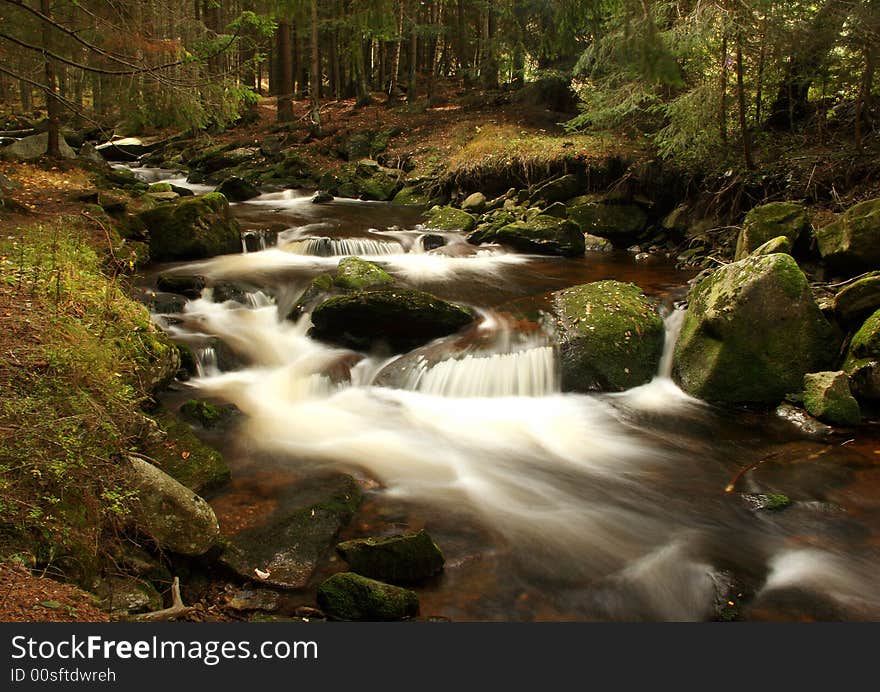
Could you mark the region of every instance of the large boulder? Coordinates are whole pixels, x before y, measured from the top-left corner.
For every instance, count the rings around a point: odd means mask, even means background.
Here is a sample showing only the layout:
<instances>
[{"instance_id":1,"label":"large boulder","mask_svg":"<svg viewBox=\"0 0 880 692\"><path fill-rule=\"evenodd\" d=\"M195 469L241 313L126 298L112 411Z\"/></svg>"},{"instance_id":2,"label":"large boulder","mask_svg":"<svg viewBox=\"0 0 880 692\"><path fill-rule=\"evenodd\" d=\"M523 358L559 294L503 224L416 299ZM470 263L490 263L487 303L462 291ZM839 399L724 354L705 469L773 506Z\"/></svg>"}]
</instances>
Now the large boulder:
<instances>
[{"instance_id":1,"label":"large boulder","mask_svg":"<svg viewBox=\"0 0 880 692\"><path fill-rule=\"evenodd\" d=\"M756 256L782 253L787 254L791 254L793 249L792 242L785 236L777 236L760 245L748 254Z\"/></svg>"},{"instance_id":2,"label":"large boulder","mask_svg":"<svg viewBox=\"0 0 880 692\"><path fill-rule=\"evenodd\" d=\"M880 271L874 271L847 285L835 295L832 305L834 316L843 325L856 325L880 308Z\"/></svg>"},{"instance_id":3,"label":"large boulder","mask_svg":"<svg viewBox=\"0 0 880 692\"><path fill-rule=\"evenodd\" d=\"M417 595L412 591L399 587L390 585L349 572L335 574L323 582L317 590L317 602L325 614L340 620L388 621L400 620L418 615L419 603Z\"/></svg>"},{"instance_id":4,"label":"large boulder","mask_svg":"<svg viewBox=\"0 0 880 692\"><path fill-rule=\"evenodd\" d=\"M120 617L158 610L162 608L162 596L150 582L130 576L112 576L98 580L94 590L98 603L103 610Z\"/></svg>"},{"instance_id":5,"label":"large boulder","mask_svg":"<svg viewBox=\"0 0 880 692\"><path fill-rule=\"evenodd\" d=\"M407 582L416 581L433 576L442 571L445 561L443 554L428 534L423 530L417 533L387 537L355 539L339 543L337 549L353 571L361 575L388 582Z\"/></svg>"},{"instance_id":6,"label":"large boulder","mask_svg":"<svg viewBox=\"0 0 880 692\"><path fill-rule=\"evenodd\" d=\"M150 257L157 261L174 261L199 259L241 251L240 226L231 214L227 199L220 193L215 192L199 197L186 198L142 212L138 216L147 227L149 234Z\"/></svg>"},{"instance_id":7,"label":"large boulder","mask_svg":"<svg viewBox=\"0 0 880 692\"><path fill-rule=\"evenodd\" d=\"M543 184L537 188L531 196L530 200L532 204L551 204L555 202L563 202L577 196L583 189L583 185L579 177L573 174L567 174Z\"/></svg>"},{"instance_id":8,"label":"large boulder","mask_svg":"<svg viewBox=\"0 0 880 692\"><path fill-rule=\"evenodd\" d=\"M838 352L840 335L823 316L813 297L805 276L791 256L782 253L763 256L752 256L718 269L696 285L689 295L689 304L674 354L673 377L686 392L709 401L727 404L761 403L776 404L789 393L800 391L805 373L822 370L833 363Z\"/></svg>"},{"instance_id":9,"label":"large boulder","mask_svg":"<svg viewBox=\"0 0 880 692\"><path fill-rule=\"evenodd\" d=\"M332 546L340 529L350 520L361 499L361 491L352 477L342 474L316 476L299 482L280 497L279 504L284 508L264 518L258 523L242 530L231 537L221 561L245 579L258 579L266 584L282 588L300 589L306 586L321 558Z\"/></svg>"},{"instance_id":10,"label":"large boulder","mask_svg":"<svg viewBox=\"0 0 880 692\"><path fill-rule=\"evenodd\" d=\"M812 415L822 421L832 425L845 426L857 425L860 421L860 411L858 403L851 393L847 373L840 371L826 371L804 375L804 407Z\"/></svg>"},{"instance_id":11,"label":"large boulder","mask_svg":"<svg viewBox=\"0 0 880 692\"><path fill-rule=\"evenodd\" d=\"M539 214L527 220L513 222L503 226L493 233L484 237L483 242L488 241L495 242L510 247L519 252L571 257L584 255L585 249L584 235L575 223L549 215Z\"/></svg>"},{"instance_id":12,"label":"large boulder","mask_svg":"<svg viewBox=\"0 0 880 692\"><path fill-rule=\"evenodd\" d=\"M756 207L749 211L745 218L742 229L739 234L735 254L735 260L741 260L769 241L780 236L787 237L792 248L802 233L809 230L810 224L804 205L791 202L775 202Z\"/></svg>"},{"instance_id":13,"label":"large boulder","mask_svg":"<svg viewBox=\"0 0 880 692\"><path fill-rule=\"evenodd\" d=\"M218 186L216 191L224 195L229 201L238 202L244 201L260 196L259 190L251 183L238 176L231 176L227 178Z\"/></svg>"},{"instance_id":14,"label":"large boulder","mask_svg":"<svg viewBox=\"0 0 880 692\"><path fill-rule=\"evenodd\" d=\"M487 200L484 194L480 192L475 192L467 197L461 204L461 209L466 212L470 213L479 214L483 212L486 208Z\"/></svg>"},{"instance_id":15,"label":"large boulder","mask_svg":"<svg viewBox=\"0 0 880 692\"><path fill-rule=\"evenodd\" d=\"M367 159L358 162L355 173L354 183L358 190L360 199L371 201L386 201L391 200L402 186L402 171L381 166L375 161Z\"/></svg>"},{"instance_id":16,"label":"large boulder","mask_svg":"<svg viewBox=\"0 0 880 692\"><path fill-rule=\"evenodd\" d=\"M357 292L331 298L318 305L312 314L313 328L310 333L316 338L351 348L368 349L380 344L386 345L396 352L403 352L442 336L452 334L473 321L474 313L469 309L421 291L406 289L380 289Z\"/></svg>"},{"instance_id":17,"label":"large boulder","mask_svg":"<svg viewBox=\"0 0 880 692\"><path fill-rule=\"evenodd\" d=\"M477 221L473 215L459 209L449 206L434 206L427 214L427 218L425 222L425 226L432 229L443 231L454 231L459 230L465 232L469 232L475 228Z\"/></svg>"},{"instance_id":18,"label":"large boulder","mask_svg":"<svg viewBox=\"0 0 880 692\"><path fill-rule=\"evenodd\" d=\"M218 171L235 167L247 163L261 155L258 147L238 147L234 145L221 145L203 150L198 154L189 159L188 164L190 168L205 174L210 174Z\"/></svg>"},{"instance_id":19,"label":"large boulder","mask_svg":"<svg viewBox=\"0 0 880 692\"><path fill-rule=\"evenodd\" d=\"M405 186L397 193L392 200L392 204L399 206L427 206L430 202L430 197L415 186Z\"/></svg>"},{"instance_id":20,"label":"large boulder","mask_svg":"<svg viewBox=\"0 0 880 692\"><path fill-rule=\"evenodd\" d=\"M855 205L839 216L837 220L815 231L819 251L823 259L836 270L847 275L855 274L866 269L875 269L880 263L880 197Z\"/></svg>"},{"instance_id":21,"label":"large boulder","mask_svg":"<svg viewBox=\"0 0 880 692\"><path fill-rule=\"evenodd\" d=\"M646 299L639 287L633 284L609 280L572 287L553 294L553 310L556 321L561 361L561 377L563 389L569 391L620 391L646 383L657 373L662 354L664 339L664 325L654 305Z\"/></svg>"},{"instance_id":22,"label":"large boulder","mask_svg":"<svg viewBox=\"0 0 880 692\"><path fill-rule=\"evenodd\" d=\"M369 287L393 284L394 278L375 264L357 257L347 257L339 262L334 282L338 287L348 290L362 290Z\"/></svg>"},{"instance_id":23,"label":"large boulder","mask_svg":"<svg viewBox=\"0 0 880 692\"><path fill-rule=\"evenodd\" d=\"M849 376L851 390L858 401L880 401L880 310L876 310L862 325L852 337L844 363L843 368Z\"/></svg>"},{"instance_id":24,"label":"large boulder","mask_svg":"<svg viewBox=\"0 0 880 692\"><path fill-rule=\"evenodd\" d=\"M47 154L48 148L48 133L44 132L21 139L6 147L2 151L5 158L17 160L31 160L39 158ZM63 136L59 134L59 150L63 158L72 159L76 158L76 152L68 145Z\"/></svg>"},{"instance_id":25,"label":"large boulder","mask_svg":"<svg viewBox=\"0 0 880 692\"><path fill-rule=\"evenodd\" d=\"M568 211L568 218L579 226L582 232L610 239L617 245L624 247L641 235L647 227L648 217L643 208L636 204L623 202L615 199L607 199L599 195L585 195L571 200L567 203Z\"/></svg>"},{"instance_id":26,"label":"large boulder","mask_svg":"<svg viewBox=\"0 0 880 692\"><path fill-rule=\"evenodd\" d=\"M205 553L217 544L220 536L218 521L213 511L206 501L154 465L140 459L131 457L130 462L132 486L139 498L139 506L133 519L137 530L153 539L160 548L184 555L197 556Z\"/></svg>"}]
</instances>

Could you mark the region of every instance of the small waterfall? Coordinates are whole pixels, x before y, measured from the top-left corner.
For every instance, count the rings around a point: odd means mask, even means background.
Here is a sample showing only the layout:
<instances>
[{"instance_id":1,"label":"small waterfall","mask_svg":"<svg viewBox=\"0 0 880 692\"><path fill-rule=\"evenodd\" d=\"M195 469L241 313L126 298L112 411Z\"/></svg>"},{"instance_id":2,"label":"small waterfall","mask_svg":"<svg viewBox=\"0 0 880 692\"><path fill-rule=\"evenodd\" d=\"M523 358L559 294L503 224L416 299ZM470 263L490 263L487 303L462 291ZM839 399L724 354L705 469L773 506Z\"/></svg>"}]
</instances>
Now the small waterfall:
<instances>
[{"instance_id":1,"label":"small waterfall","mask_svg":"<svg viewBox=\"0 0 880 692\"><path fill-rule=\"evenodd\" d=\"M392 241L384 241L362 238L354 238L334 239L327 237L316 237L290 243L285 246L285 250L294 254L325 257L346 256L377 256L398 254L404 251L398 242Z\"/></svg>"},{"instance_id":2,"label":"small waterfall","mask_svg":"<svg viewBox=\"0 0 880 692\"><path fill-rule=\"evenodd\" d=\"M557 374L555 353L552 347L544 346L512 353L485 355L468 355L462 358L451 358L430 366L423 361L416 366L405 382L404 388L429 394L450 397L511 397L518 396L539 397L559 392L559 379Z\"/></svg>"},{"instance_id":3,"label":"small waterfall","mask_svg":"<svg viewBox=\"0 0 880 692\"><path fill-rule=\"evenodd\" d=\"M665 379L671 379L672 371L674 349L684 320L685 313L685 309L674 308L670 314L664 319L665 337L663 351L658 370L658 377Z\"/></svg>"},{"instance_id":4,"label":"small waterfall","mask_svg":"<svg viewBox=\"0 0 880 692\"><path fill-rule=\"evenodd\" d=\"M195 349L197 375L200 377L205 377L217 375L220 373L217 354L215 348L211 346L206 346Z\"/></svg>"},{"instance_id":5,"label":"small waterfall","mask_svg":"<svg viewBox=\"0 0 880 692\"><path fill-rule=\"evenodd\" d=\"M252 229L241 232L242 253L246 254L250 252L258 252L266 250L270 246L274 244L271 241L273 234L266 229Z\"/></svg>"}]
</instances>

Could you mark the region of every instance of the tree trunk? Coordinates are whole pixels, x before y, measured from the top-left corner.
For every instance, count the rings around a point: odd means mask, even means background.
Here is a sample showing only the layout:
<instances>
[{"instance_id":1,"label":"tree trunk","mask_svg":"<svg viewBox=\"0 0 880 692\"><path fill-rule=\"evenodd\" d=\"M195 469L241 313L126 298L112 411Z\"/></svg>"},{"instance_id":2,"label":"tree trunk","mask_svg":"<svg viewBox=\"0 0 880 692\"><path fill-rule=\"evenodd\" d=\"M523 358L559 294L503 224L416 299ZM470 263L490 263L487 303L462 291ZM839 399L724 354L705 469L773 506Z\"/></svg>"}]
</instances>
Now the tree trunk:
<instances>
[{"instance_id":1,"label":"tree trunk","mask_svg":"<svg viewBox=\"0 0 880 692\"><path fill-rule=\"evenodd\" d=\"M856 102L855 119L855 128L854 133L856 145L860 152L864 147L863 137L863 122L865 118L865 113L870 110L871 91L874 79L875 66L874 51L872 43L866 43L864 47L864 67L858 97Z\"/></svg>"},{"instance_id":2,"label":"tree trunk","mask_svg":"<svg viewBox=\"0 0 880 692\"><path fill-rule=\"evenodd\" d=\"M33 109L33 105L31 85L22 80L19 83L21 106L23 113L30 113Z\"/></svg>"},{"instance_id":3,"label":"tree trunk","mask_svg":"<svg viewBox=\"0 0 880 692\"><path fill-rule=\"evenodd\" d=\"M48 139L47 156L54 158L61 158L60 145L60 125L61 105L57 95L57 82L53 60L46 55L44 59L44 72L46 84L46 104L48 119ZM43 23L42 38L43 47L47 50L51 50L51 28L49 24ZM48 17L52 15L51 0L40 0L41 12Z\"/></svg>"},{"instance_id":4,"label":"tree trunk","mask_svg":"<svg viewBox=\"0 0 880 692\"><path fill-rule=\"evenodd\" d=\"M278 70L279 80L277 96L277 121L282 122L287 122L293 119L292 93L293 89L293 70L291 36L291 26L289 20L283 20L278 23L277 32L278 58L279 66Z\"/></svg>"},{"instance_id":5,"label":"tree trunk","mask_svg":"<svg viewBox=\"0 0 880 692\"><path fill-rule=\"evenodd\" d=\"M762 116L763 80L766 56L767 38L767 16L764 14L761 24L761 36L760 49L757 68L756 83L755 108L755 124L760 127Z\"/></svg>"},{"instance_id":6,"label":"tree trunk","mask_svg":"<svg viewBox=\"0 0 880 692\"><path fill-rule=\"evenodd\" d=\"M736 50L737 94L739 110L739 119L742 142L742 146L744 162L748 170L753 170L755 166L752 158L750 136L747 122L746 103L744 87L742 37L738 33L736 43Z\"/></svg>"},{"instance_id":7,"label":"tree trunk","mask_svg":"<svg viewBox=\"0 0 880 692\"><path fill-rule=\"evenodd\" d=\"M402 47L404 39L403 35L404 9L404 0L398 0L397 34L392 56L389 76L388 99L389 104L397 101L398 84Z\"/></svg>"},{"instance_id":8,"label":"tree trunk","mask_svg":"<svg viewBox=\"0 0 880 692\"><path fill-rule=\"evenodd\" d=\"M320 92L322 80L319 47L319 24L317 0L311 0L311 55L310 94L311 109L310 114L310 128L313 135L318 135L321 130L320 103Z\"/></svg>"},{"instance_id":9,"label":"tree trunk","mask_svg":"<svg viewBox=\"0 0 880 692\"><path fill-rule=\"evenodd\" d=\"M493 43L494 39L495 18L494 11L490 4L484 12L482 19L480 76L481 84L484 89L498 89L498 66Z\"/></svg>"},{"instance_id":10,"label":"tree trunk","mask_svg":"<svg viewBox=\"0 0 880 692\"><path fill-rule=\"evenodd\" d=\"M407 99L408 103L414 103L417 97L417 80L418 58L418 39L415 8L410 21L409 69Z\"/></svg>"},{"instance_id":11,"label":"tree trunk","mask_svg":"<svg viewBox=\"0 0 880 692\"><path fill-rule=\"evenodd\" d=\"M727 143L727 92L728 70L728 41L726 33L722 39L720 69L721 73L719 86L720 92L719 119L719 132L722 142Z\"/></svg>"}]
</instances>

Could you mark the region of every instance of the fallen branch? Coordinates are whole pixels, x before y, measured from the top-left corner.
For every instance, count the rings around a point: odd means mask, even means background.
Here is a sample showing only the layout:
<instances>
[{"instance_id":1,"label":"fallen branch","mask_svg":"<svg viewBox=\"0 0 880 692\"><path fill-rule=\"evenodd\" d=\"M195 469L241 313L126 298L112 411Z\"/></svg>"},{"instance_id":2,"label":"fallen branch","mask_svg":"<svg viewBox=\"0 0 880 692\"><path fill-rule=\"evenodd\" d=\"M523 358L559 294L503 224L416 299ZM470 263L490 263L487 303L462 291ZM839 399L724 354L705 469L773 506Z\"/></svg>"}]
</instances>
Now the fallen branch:
<instances>
[{"instance_id":1,"label":"fallen branch","mask_svg":"<svg viewBox=\"0 0 880 692\"><path fill-rule=\"evenodd\" d=\"M139 622L163 622L177 619L186 615L194 611L196 607L184 605L180 592L179 578L175 576L171 587L172 593L172 606L168 608L141 614L135 616L133 620Z\"/></svg>"},{"instance_id":2,"label":"fallen branch","mask_svg":"<svg viewBox=\"0 0 880 692\"><path fill-rule=\"evenodd\" d=\"M740 469L733 477L729 483L725 488L725 493L730 493L734 491L736 484L743 475L749 471L774 458L779 455L779 452L774 452L759 460Z\"/></svg>"}]
</instances>

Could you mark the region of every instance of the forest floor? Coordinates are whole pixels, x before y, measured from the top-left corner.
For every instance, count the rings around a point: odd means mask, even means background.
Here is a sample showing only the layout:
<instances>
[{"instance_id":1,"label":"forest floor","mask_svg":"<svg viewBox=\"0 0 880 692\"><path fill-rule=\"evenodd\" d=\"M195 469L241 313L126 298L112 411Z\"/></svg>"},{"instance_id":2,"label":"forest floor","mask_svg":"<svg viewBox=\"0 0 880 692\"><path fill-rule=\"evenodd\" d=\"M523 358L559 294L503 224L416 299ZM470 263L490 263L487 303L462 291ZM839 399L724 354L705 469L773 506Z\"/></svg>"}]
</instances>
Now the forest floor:
<instances>
[{"instance_id":1,"label":"forest floor","mask_svg":"<svg viewBox=\"0 0 880 692\"><path fill-rule=\"evenodd\" d=\"M282 126L276 122L275 99L264 98L256 108L257 117L240 126L212 135L207 145L250 141L254 143L281 132L298 145L313 171L332 172L347 164L338 147L359 132L395 129L383 156L389 164L406 161L421 174L468 182L502 169L515 169L524 187L538 180L561 161L603 162L611 157L644 162L654 159L646 139L631 133L567 133L560 124L570 117L503 92L490 94L449 89L436 107L384 104L378 94L374 104L357 109L353 100L327 101L321 106L322 134L318 139L309 134L307 101L294 102L295 120ZM40 344L54 337L46 309L53 295L30 301L27 288L9 278L17 261L11 249L36 242L33 236L60 224L100 254L106 254L108 239L101 227L82 214L87 206L75 194L91 185L89 174L75 162L44 162L30 163L0 162L0 173L17 185L4 195L14 203L0 210L0 279L0 337L0 386L6 387L5 374L44 366L36 359ZM704 177L714 179L720 194L739 177L784 177L787 198L810 200L820 213L837 212L859 200L880 196L880 140L875 137L863 151L855 151L845 133L824 132L820 138L811 134L758 137L755 149L758 173L743 173L719 159L717 169ZM32 573L12 562L0 563L0 621L109 620L86 592L50 579L51 574ZM78 309L76 300L61 301L67 308Z\"/></svg>"}]
</instances>

